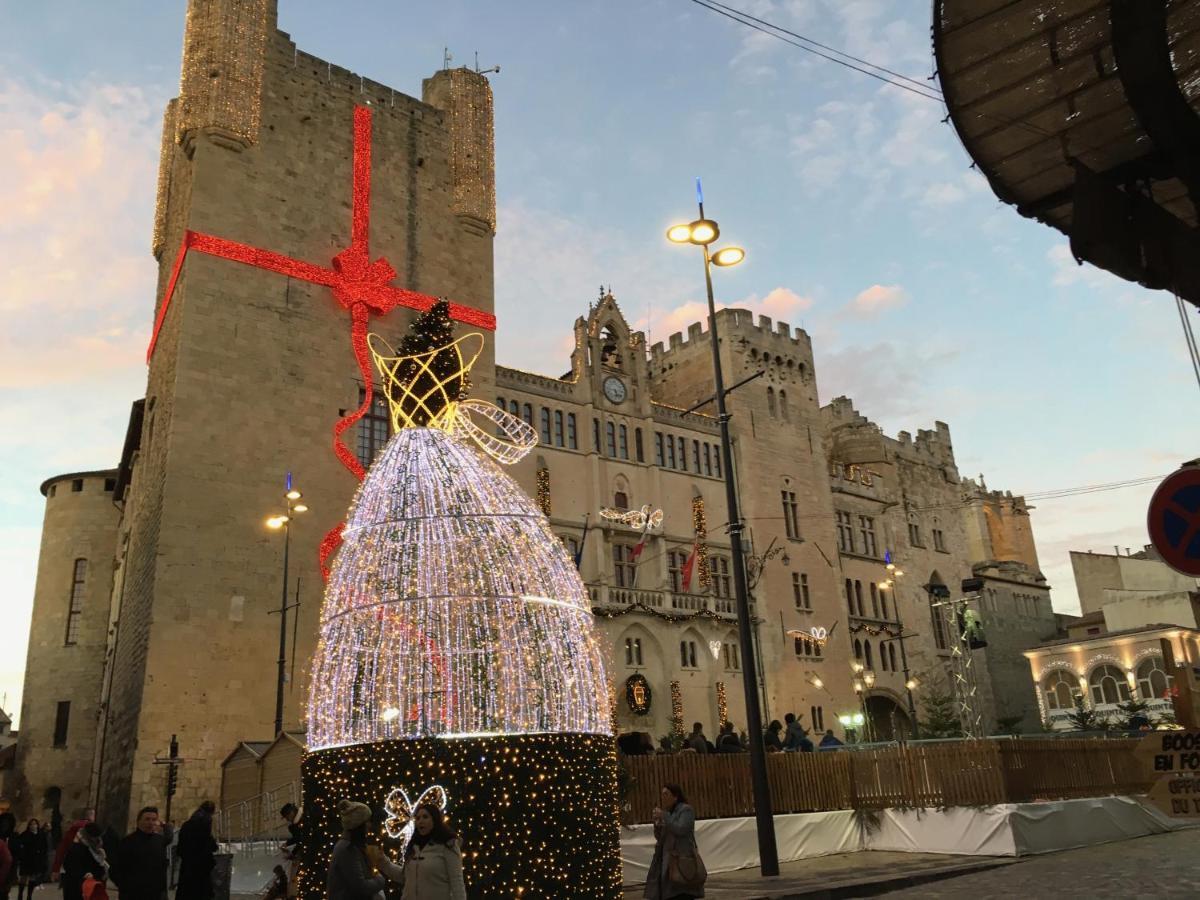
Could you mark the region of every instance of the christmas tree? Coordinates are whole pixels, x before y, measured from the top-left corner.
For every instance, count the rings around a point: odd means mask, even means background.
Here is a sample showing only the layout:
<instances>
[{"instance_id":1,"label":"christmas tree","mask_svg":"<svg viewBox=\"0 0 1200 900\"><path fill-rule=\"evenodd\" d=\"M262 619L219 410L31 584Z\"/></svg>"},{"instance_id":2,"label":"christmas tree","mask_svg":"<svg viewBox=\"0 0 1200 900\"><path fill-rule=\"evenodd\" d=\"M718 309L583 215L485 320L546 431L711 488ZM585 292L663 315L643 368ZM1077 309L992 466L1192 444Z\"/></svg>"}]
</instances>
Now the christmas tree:
<instances>
[{"instance_id":1,"label":"christmas tree","mask_svg":"<svg viewBox=\"0 0 1200 900\"><path fill-rule=\"evenodd\" d=\"M443 390L451 401L464 399L470 388L469 369L462 368L460 356L454 349L454 324L449 313L449 302L439 299L430 309L415 318L399 347L400 366L392 378L387 381L387 394L390 402L399 406L416 427L425 427L441 408L425 408L416 398L441 395Z\"/></svg>"},{"instance_id":2,"label":"christmas tree","mask_svg":"<svg viewBox=\"0 0 1200 900\"><path fill-rule=\"evenodd\" d=\"M955 708L955 701L953 695L944 689L942 685L935 681L930 683L930 688L922 699L921 706L926 718L920 721L920 733L922 738L950 738L963 736L961 722Z\"/></svg>"},{"instance_id":3,"label":"christmas tree","mask_svg":"<svg viewBox=\"0 0 1200 900\"><path fill-rule=\"evenodd\" d=\"M606 678L586 590L569 556L534 503L493 460L513 461L536 446L537 436L527 424L490 404L460 397L467 370L482 348L482 337L470 335L415 355L384 356L371 344L388 386L396 433L373 464L352 503L322 607L319 643L312 662L304 775L305 819L314 830L301 877L303 897L322 896L324 868L339 831L335 803L344 798L366 802L388 818L380 830L395 839L388 850L400 855L414 808L409 798L436 796L461 836L470 897L618 898L621 890L615 756Z\"/></svg>"}]
</instances>

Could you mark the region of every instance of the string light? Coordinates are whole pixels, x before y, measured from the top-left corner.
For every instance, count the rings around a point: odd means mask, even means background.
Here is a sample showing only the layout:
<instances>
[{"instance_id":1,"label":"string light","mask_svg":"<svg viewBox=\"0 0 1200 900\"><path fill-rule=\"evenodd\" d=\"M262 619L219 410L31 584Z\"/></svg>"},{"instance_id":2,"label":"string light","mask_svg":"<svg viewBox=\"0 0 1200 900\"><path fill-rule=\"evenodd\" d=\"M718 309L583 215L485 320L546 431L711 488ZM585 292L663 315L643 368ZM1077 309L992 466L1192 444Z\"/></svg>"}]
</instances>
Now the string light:
<instances>
[{"instance_id":1,"label":"string light","mask_svg":"<svg viewBox=\"0 0 1200 900\"><path fill-rule=\"evenodd\" d=\"M679 680L672 680L670 684L671 696L671 720L672 734L682 737L684 733L683 708L680 684Z\"/></svg>"},{"instance_id":2,"label":"string light","mask_svg":"<svg viewBox=\"0 0 1200 900\"><path fill-rule=\"evenodd\" d=\"M544 466L537 469L537 504L543 515L549 517L551 513L550 474L548 468Z\"/></svg>"},{"instance_id":3,"label":"string light","mask_svg":"<svg viewBox=\"0 0 1200 900\"><path fill-rule=\"evenodd\" d=\"M728 708L726 688L724 681L718 681L715 686L716 690L718 713L720 726L724 726L728 720Z\"/></svg>"},{"instance_id":4,"label":"string light","mask_svg":"<svg viewBox=\"0 0 1200 900\"><path fill-rule=\"evenodd\" d=\"M617 618L634 613L641 613L671 623L676 623L703 619L728 623L730 616L720 614L708 609L704 609L689 613L677 614L668 613L645 604L639 601L617 608L605 608L597 607L593 608L593 615L600 618L609 619Z\"/></svg>"},{"instance_id":5,"label":"string light","mask_svg":"<svg viewBox=\"0 0 1200 900\"><path fill-rule=\"evenodd\" d=\"M450 103L448 113L451 142L450 166L454 193L454 210L456 214L472 217L486 223L494 235L496 227L494 124L493 97L488 79L463 67L444 74L449 80Z\"/></svg>"},{"instance_id":6,"label":"string light","mask_svg":"<svg viewBox=\"0 0 1200 900\"><path fill-rule=\"evenodd\" d=\"M848 630L852 633L865 633L870 636L886 635L892 638L896 638L900 637L902 633L902 629L893 629L887 626L876 627L860 623L850 625Z\"/></svg>"},{"instance_id":7,"label":"string light","mask_svg":"<svg viewBox=\"0 0 1200 900\"><path fill-rule=\"evenodd\" d=\"M660 509L654 511L650 505L646 504L638 510L623 510L605 507L598 510L601 518L627 525L637 531L660 531L664 520L664 512Z\"/></svg>"},{"instance_id":8,"label":"string light","mask_svg":"<svg viewBox=\"0 0 1200 900\"><path fill-rule=\"evenodd\" d=\"M640 716L648 714L650 710L652 701L652 691L647 679L640 673L635 673L626 680L626 703L633 714Z\"/></svg>"},{"instance_id":9,"label":"string light","mask_svg":"<svg viewBox=\"0 0 1200 900\"><path fill-rule=\"evenodd\" d=\"M366 802L375 811L374 838L393 859L401 859L401 840L388 837L387 821L394 813L385 804L397 786L418 790L426 786L449 786L448 824L460 835L468 896L568 900L620 900L622 893L615 743L609 736L573 734L540 734L456 739L425 738L349 746L308 753L302 764L306 829L298 878L301 898L324 898L330 854L342 831L336 807L340 798Z\"/></svg>"},{"instance_id":10,"label":"string light","mask_svg":"<svg viewBox=\"0 0 1200 900\"><path fill-rule=\"evenodd\" d=\"M693 528L695 536L696 558L699 571L699 584L706 587L710 584L710 576L708 564L708 550L706 540L707 532L704 500L703 496L695 496L692 501Z\"/></svg>"}]
</instances>

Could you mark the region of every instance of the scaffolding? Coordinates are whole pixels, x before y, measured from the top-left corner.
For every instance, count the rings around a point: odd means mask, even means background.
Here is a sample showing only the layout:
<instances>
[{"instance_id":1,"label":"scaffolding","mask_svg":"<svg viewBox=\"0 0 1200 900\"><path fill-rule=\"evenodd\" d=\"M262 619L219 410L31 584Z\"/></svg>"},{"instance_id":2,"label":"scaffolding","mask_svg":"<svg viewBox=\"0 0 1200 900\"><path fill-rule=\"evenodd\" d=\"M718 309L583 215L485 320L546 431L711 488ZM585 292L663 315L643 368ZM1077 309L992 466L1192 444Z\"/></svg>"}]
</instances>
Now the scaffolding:
<instances>
[{"instance_id":1,"label":"scaffolding","mask_svg":"<svg viewBox=\"0 0 1200 900\"><path fill-rule=\"evenodd\" d=\"M976 669L971 643L970 630L962 625L969 604L979 599L979 594L969 594L958 598L946 599L932 604L942 617L943 631L950 645L950 662L949 673L963 736L971 740L985 738Z\"/></svg>"}]
</instances>

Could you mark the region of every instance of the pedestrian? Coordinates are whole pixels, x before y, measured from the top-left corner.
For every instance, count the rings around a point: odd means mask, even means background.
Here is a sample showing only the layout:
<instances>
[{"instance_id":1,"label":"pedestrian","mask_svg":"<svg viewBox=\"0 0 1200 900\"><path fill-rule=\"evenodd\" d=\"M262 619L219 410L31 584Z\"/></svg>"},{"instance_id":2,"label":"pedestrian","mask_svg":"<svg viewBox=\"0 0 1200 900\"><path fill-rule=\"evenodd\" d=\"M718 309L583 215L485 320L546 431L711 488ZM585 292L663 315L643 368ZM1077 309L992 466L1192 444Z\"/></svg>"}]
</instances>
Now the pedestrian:
<instances>
[{"instance_id":1,"label":"pedestrian","mask_svg":"<svg viewBox=\"0 0 1200 900\"><path fill-rule=\"evenodd\" d=\"M820 750L835 750L839 747L844 746L843 742L834 735L833 731L830 729L826 731L819 744Z\"/></svg>"},{"instance_id":2,"label":"pedestrian","mask_svg":"<svg viewBox=\"0 0 1200 900\"><path fill-rule=\"evenodd\" d=\"M11 812L5 812L0 815L0 898L8 898L10 887L17 881L17 870L13 842L15 836L16 818Z\"/></svg>"},{"instance_id":3,"label":"pedestrian","mask_svg":"<svg viewBox=\"0 0 1200 900\"><path fill-rule=\"evenodd\" d=\"M215 802L206 799L179 830L177 852L181 861L175 900L211 900L214 890L212 877L218 845L213 836L213 815L215 811Z\"/></svg>"},{"instance_id":4,"label":"pedestrian","mask_svg":"<svg viewBox=\"0 0 1200 900\"><path fill-rule=\"evenodd\" d=\"M147 806L139 810L134 831L127 835L120 841L110 876L119 889L120 900L162 900L167 888L167 849L171 844L172 831L169 824L165 826L160 821L157 807Z\"/></svg>"},{"instance_id":5,"label":"pedestrian","mask_svg":"<svg viewBox=\"0 0 1200 900\"><path fill-rule=\"evenodd\" d=\"M17 817L10 812L0 812L0 898L8 899L8 892L17 881Z\"/></svg>"},{"instance_id":6,"label":"pedestrian","mask_svg":"<svg viewBox=\"0 0 1200 900\"><path fill-rule=\"evenodd\" d=\"M31 899L34 889L45 880L47 874L49 846L47 831L43 830L38 819L32 817L27 823L23 831L14 839L15 849L14 857L17 866L18 886L17 900L23 900L27 888L28 895Z\"/></svg>"},{"instance_id":7,"label":"pedestrian","mask_svg":"<svg viewBox=\"0 0 1200 900\"><path fill-rule=\"evenodd\" d=\"M810 753L815 750L814 744L807 734L806 734L800 738L798 748L799 752Z\"/></svg>"},{"instance_id":8,"label":"pedestrian","mask_svg":"<svg viewBox=\"0 0 1200 900\"><path fill-rule=\"evenodd\" d=\"M414 812L414 834L405 852L402 900L466 900L466 891L463 873L462 849L457 836L446 823L442 811L431 804L420 804Z\"/></svg>"},{"instance_id":9,"label":"pedestrian","mask_svg":"<svg viewBox=\"0 0 1200 900\"><path fill-rule=\"evenodd\" d=\"M370 807L363 803L343 799L338 802L337 809L343 832L333 851L327 876L326 893L328 900L371 900L386 887L386 880L383 874L372 875L372 861L368 854L367 830L373 815ZM401 870L388 860L386 868L389 875L395 869L397 879Z\"/></svg>"},{"instance_id":10,"label":"pedestrian","mask_svg":"<svg viewBox=\"0 0 1200 900\"><path fill-rule=\"evenodd\" d=\"M769 724L764 734L764 745L767 752L782 752L783 748L783 742L781 736L783 729L783 725L777 720L772 720Z\"/></svg>"},{"instance_id":11,"label":"pedestrian","mask_svg":"<svg viewBox=\"0 0 1200 900\"><path fill-rule=\"evenodd\" d=\"M300 811L296 804L289 802L280 809L280 816L285 821L288 832L288 837L282 845L282 851L286 861L285 873L290 897L298 896L297 879L299 864L299 859L303 836L303 827L300 821Z\"/></svg>"},{"instance_id":12,"label":"pedestrian","mask_svg":"<svg viewBox=\"0 0 1200 900\"><path fill-rule=\"evenodd\" d=\"M58 842L54 859L51 868L51 880L57 880L64 860L68 851L75 842L78 834L88 823L95 821L95 809L88 808L83 811L83 815L70 823ZM53 813L58 814L57 807Z\"/></svg>"},{"instance_id":13,"label":"pedestrian","mask_svg":"<svg viewBox=\"0 0 1200 900\"><path fill-rule=\"evenodd\" d=\"M701 754L707 753L709 745L706 737L703 732L703 725L699 722L695 722L691 733L685 741L685 745L690 748Z\"/></svg>"},{"instance_id":14,"label":"pedestrian","mask_svg":"<svg viewBox=\"0 0 1200 900\"><path fill-rule=\"evenodd\" d=\"M707 872L699 852L695 837L695 812L687 802L681 787L676 784L665 784L660 791L661 806L653 810L655 849L648 872L644 896L647 900L689 900L703 897Z\"/></svg>"},{"instance_id":15,"label":"pedestrian","mask_svg":"<svg viewBox=\"0 0 1200 900\"><path fill-rule=\"evenodd\" d=\"M290 882L287 873L282 865L276 865L273 870L273 877L264 894L261 900L286 900L288 895Z\"/></svg>"},{"instance_id":16,"label":"pedestrian","mask_svg":"<svg viewBox=\"0 0 1200 900\"><path fill-rule=\"evenodd\" d=\"M807 738L807 733L794 713L789 712L785 716L784 720L785 724L785 734L783 748L785 750L793 752L801 750L801 740Z\"/></svg>"},{"instance_id":17,"label":"pedestrian","mask_svg":"<svg viewBox=\"0 0 1200 900\"><path fill-rule=\"evenodd\" d=\"M731 722L726 722L722 728L720 737L718 739L716 749L717 753L733 753L742 751L741 741L735 731L734 726Z\"/></svg>"},{"instance_id":18,"label":"pedestrian","mask_svg":"<svg viewBox=\"0 0 1200 900\"><path fill-rule=\"evenodd\" d=\"M60 877L60 882L64 900L83 900L83 887L85 880L89 875L98 882L103 883L109 875L109 862L102 845L102 829L94 822L88 822L78 833L75 841L68 850L63 861Z\"/></svg>"}]
</instances>

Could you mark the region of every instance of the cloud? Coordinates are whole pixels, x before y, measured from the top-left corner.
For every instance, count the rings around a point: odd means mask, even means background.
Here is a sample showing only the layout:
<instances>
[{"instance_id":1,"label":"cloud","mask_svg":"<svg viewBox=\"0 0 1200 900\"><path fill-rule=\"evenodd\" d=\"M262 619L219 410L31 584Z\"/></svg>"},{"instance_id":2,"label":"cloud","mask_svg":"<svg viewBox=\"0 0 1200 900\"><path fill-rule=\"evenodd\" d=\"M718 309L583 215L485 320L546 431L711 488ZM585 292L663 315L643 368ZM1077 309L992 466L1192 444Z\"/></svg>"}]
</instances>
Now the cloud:
<instances>
[{"instance_id":1,"label":"cloud","mask_svg":"<svg viewBox=\"0 0 1200 900\"><path fill-rule=\"evenodd\" d=\"M852 315L862 318L873 318L889 310L898 308L906 304L908 299L907 293L900 285L885 285L875 284L862 291L851 300L846 306L846 310Z\"/></svg>"},{"instance_id":2,"label":"cloud","mask_svg":"<svg viewBox=\"0 0 1200 900\"><path fill-rule=\"evenodd\" d=\"M162 105L170 86L164 84L161 99L141 88L90 81L67 83L0 76L0 270L0 312L5 326L0 334L0 420L19 424L0 433L0 463L7 475L0 493L0 560L8 618L26 628L31 608L43 503L36 486L55 472L115 466L130 402L144 391L145 369L142 358L152 316L157 265L149 253ZM0 688L17 704L27 636L13 634L10 653L0 671Z\"/></svg>"}]
</instances>

